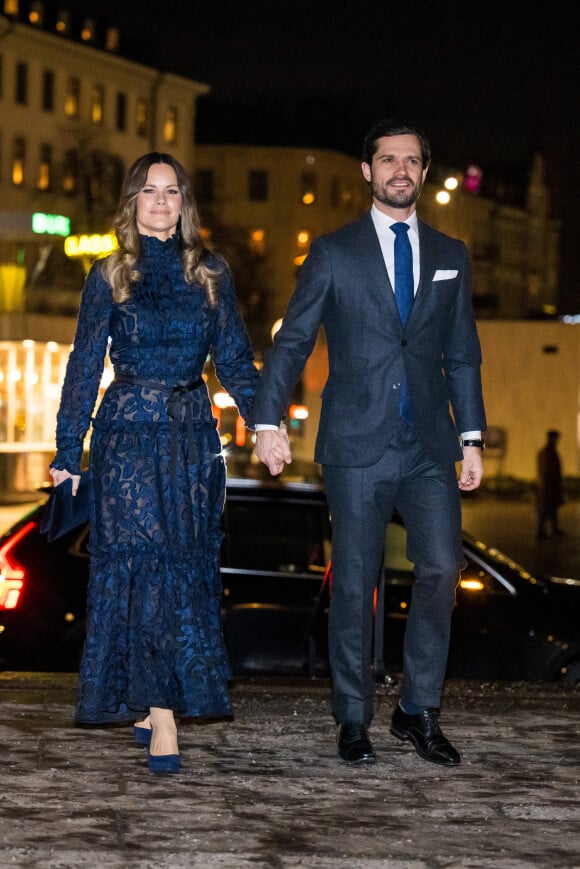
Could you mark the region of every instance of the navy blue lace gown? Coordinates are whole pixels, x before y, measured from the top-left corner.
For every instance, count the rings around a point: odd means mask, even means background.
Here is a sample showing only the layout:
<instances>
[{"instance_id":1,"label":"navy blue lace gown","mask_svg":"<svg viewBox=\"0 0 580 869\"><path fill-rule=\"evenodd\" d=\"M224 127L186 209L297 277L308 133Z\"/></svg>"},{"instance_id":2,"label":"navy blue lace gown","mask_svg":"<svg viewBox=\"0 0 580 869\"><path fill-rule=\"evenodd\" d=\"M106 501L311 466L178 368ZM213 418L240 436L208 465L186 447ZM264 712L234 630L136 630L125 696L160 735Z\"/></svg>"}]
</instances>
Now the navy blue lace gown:
<instances>
[{"instance_id":1,"label":"navy blue lace gown","mask_svg":"<svg viewBox=\"0 0 580 869\"><path fill-rule=\"evenodd\" d=\"M108 346L116 377L106 391L93 422L90 455L93 485L90 530L90 569L86 639L79 675L77 721L89 723L132 721L146 714L151 706L169 708L183 716L220 716L232 712L228 688L230 669L221 629L219 556L222 533L220 523L225 493L225 464L205 382L198 383L209 354L223 387L232 395L244 419L248 417L258 378L247 333L240 316L231 277L225 266L219 280L219 305L211 309L201 286L187 284L183 277L178 237L165 241L142 235L141 279L126 303L113 303L111 290L96 262L88 275L82 295L74 347L68 363L57 422L57 454L51 466L79 473L83 439L91 421Z\"/></svg>"}]
</instances>

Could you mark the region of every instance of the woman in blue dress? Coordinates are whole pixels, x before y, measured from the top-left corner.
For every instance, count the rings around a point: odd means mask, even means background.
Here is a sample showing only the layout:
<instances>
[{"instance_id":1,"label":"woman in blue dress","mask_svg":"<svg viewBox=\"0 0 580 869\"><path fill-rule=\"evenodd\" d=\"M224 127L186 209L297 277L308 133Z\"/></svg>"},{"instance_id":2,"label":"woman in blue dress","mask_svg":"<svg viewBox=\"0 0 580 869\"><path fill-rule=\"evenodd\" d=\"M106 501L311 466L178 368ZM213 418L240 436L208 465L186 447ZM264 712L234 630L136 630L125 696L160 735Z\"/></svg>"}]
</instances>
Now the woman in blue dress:
<instances>
[{"instance_id":1,"label":"woman in blue dress","mask_svg":"<svg viewBox=\"0 0 580 869\"><path fill-rule=\"evenodd\" d=\"M230 670L221 630L219 553L222 534L220 523L225 493L225 467L215 420L202 372L210 355L219 379L247 420L259 377L249 339L239 312L231 275L225 262L208 251L201 240L199 218L185 169L170 155L151 152L138 159L128 171L114 223L120 249L92 265L83 289L74 344L68 363L57 420L57 452L50 471L55 485L72 475L74 489L78 484L84 439L93 415L107 349L115 372L92 421L90 461L92 485L90 527L90 568L86 639L79 675L77 721L84 723L135 722L134 738L148 746L148 766L152 772L176 772L180 765L175 717L223 716L232 713L228 685Z\"/></svg>"}]
</instances>

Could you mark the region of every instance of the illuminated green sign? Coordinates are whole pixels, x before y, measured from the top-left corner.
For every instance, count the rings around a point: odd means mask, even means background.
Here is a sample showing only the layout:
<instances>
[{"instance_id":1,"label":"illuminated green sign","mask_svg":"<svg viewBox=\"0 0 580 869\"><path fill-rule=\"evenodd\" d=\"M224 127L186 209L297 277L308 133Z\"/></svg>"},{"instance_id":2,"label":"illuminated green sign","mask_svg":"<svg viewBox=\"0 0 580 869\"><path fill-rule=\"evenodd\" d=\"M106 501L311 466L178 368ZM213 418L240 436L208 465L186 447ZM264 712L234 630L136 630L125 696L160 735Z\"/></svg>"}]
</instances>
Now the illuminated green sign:
<instances>
[{"instance_id":1,"label":"illuminated green sign","mask_svg":"<svg viewBox=\"0 0 580 869\"><path fill-rule=\"evenodd\" d=\"M37 212L32 214L32 228L33 232L41 234L48 234L59 235L65 237L70 234L70 218L60 215L50 214Z\"/></svg>"}]
</instances>

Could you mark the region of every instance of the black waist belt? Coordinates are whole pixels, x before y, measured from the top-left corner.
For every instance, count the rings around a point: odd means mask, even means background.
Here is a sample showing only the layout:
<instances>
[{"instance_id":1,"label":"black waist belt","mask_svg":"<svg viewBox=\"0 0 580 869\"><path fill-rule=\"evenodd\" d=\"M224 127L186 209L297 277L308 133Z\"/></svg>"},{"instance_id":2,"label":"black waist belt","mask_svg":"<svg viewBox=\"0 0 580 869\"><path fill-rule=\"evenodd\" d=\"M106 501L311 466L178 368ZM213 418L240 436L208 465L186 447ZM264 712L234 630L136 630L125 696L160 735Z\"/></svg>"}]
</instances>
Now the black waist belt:
<instances>
[{"instance_id":1,"label":"black waist belt","mask_svg":"<svg viewBox=\"0 0 580 869\"><path fill-rule=\"evenodd\" d=\"M170 464L170 474L174 474L176 466L179 427L182 422L186 424L187 438L187 459L190 464L198 463L198 457L194 434L193 401L193 392L204 384L204 380L201 378L187 385L176 385L172 386L161 382L122 373L115 375L114 382L132 385L159 391L167 396L167 412L172 421L172 436Z\"/></svg>"}]
</instances>

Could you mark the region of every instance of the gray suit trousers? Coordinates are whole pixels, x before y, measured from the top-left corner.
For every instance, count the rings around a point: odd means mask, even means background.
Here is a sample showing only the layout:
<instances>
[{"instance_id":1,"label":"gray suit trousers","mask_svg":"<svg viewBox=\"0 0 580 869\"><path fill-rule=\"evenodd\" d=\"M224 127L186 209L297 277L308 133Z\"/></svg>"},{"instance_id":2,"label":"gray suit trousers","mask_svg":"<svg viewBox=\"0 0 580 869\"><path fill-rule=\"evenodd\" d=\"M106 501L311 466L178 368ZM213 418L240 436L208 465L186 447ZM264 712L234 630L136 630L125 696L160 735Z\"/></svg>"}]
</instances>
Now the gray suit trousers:
<instances>
[{"instance_id":1,"label":"gray suit trousers","mask_svg":"<svg viewBox=\"0 0 580 869\"><path fill-rule=\"evenodd\" d=\"M373 622L373 597L381 567L387 526L394 509L401 513L407 532L407 557L414 565L416 577L405 631L402 699L418 705L439 706L447 661L452 613L455 605L455 589L465 562L462 548L460 496L454 464L441 465L429 458L421 447L412 428L399 419L385 454L377 464L367 468L326 465L322 469L331 514L333 575L329 619L329 647L333 694L333 711L337 722L369 723L373 713L374 687L371 670Z\"/></svg>"}]
</instances>

